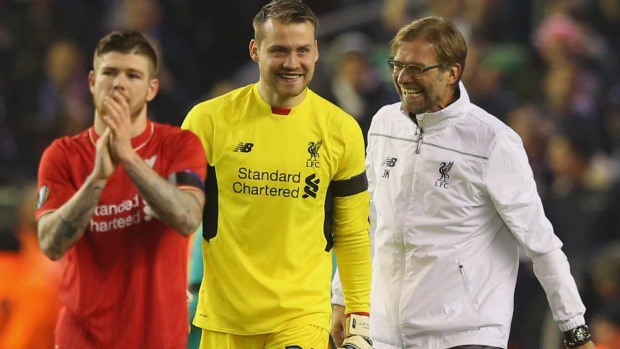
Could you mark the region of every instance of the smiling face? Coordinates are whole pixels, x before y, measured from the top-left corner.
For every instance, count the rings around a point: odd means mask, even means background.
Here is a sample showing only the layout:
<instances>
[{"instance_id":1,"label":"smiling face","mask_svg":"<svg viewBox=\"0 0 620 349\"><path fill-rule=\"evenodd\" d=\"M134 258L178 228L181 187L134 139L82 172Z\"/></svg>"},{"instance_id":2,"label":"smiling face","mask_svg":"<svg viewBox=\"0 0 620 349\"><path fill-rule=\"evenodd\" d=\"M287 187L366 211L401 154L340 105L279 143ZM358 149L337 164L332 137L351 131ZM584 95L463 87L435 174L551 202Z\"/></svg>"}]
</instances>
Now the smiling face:
<instances>
[{"instance_id":1,"label":"smiling face","mask_svg":"<svg viewBox=\"0 0 620 349\"><path fill-rule=\"evenodd\" d=\"M306 88L312 79L319 55L314 26L311 22L292 23L284 24L278 20L270 19L263 24L260 40L252 39L249 48L251 58L259 64L260 78L258 84L259 93L266 102L274 107L291 108L299 104L305 96Z\"/></svg>"},{"instance_id":2,"label":"smiling face","mask_svg":"<svg viewBox=\"0 0 620 349\"><path fill-rule=\"evenodd\" d=\"M398 71L394 70L392 74L396 89L402 102L403 109L410 114L417 114L440 111L455 100L455 85L461 69L458 65L446 67L441 67L421 73L413 74L405 69ZM420 39L415 39L409 42L402 43L398 48L393 59L403 64L415 64L421 66L430 66L438 63L438 58L433 43Z\"/></svg>"},{"instance_id":3,"label":"smiling face","mask_svg":"<svg viewBox=\"0 0 620 349\"><path fill-rule=\"evenodd\" d=\"M127 54L115 51L110 51L96 58L94 64L94 70L89 73L89 83L96 110L96 118L102 117L105 113L103 106L104 97L111 95L113 91L118 91L127 101L130 107L130 113L132 121L141 118L146 119L146 104L154 98L158 89L158 80L152 78L153 68L149 59L145 56L140 54L132 53Z\"/></svg>"}]
</instances>

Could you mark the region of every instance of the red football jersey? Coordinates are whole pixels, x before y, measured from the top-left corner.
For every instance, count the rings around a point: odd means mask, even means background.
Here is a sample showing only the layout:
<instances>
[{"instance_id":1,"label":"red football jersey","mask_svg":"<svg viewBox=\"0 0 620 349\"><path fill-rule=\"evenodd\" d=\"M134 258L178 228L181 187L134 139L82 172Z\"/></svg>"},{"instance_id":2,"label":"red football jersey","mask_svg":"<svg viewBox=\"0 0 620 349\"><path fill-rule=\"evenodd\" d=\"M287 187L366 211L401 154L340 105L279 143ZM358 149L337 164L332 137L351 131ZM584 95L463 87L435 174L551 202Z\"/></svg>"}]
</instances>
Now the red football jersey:
<instances>
[{"instance_id":1,"label":"red football jersey","mask_svg":"<svg viewBox=\"0 0 620 349\"><path fill-rule=\"evenodd\" d=\"M108 181L84 235L61 259L65 266L60 288L60 299L64 306L56 330L56 344L58 349L120 348L185 349L188 326L188 317L185 291L187 283L188 237L179 234L158 219L149 215L150 211L123 168L119 166ZM46 149L41 160L38 176L40 200L36 214L37 220L43 213L60 208L82 185L93 169L97 136L94 129L90 129L76 136L59 138ZM147 164L163 177L182 172L195 176L199 182L204 182L206 162L202 145L194 134L172 126L148 122L146 131L131 140L134 148Z\"/></svg>"}]
</instances>

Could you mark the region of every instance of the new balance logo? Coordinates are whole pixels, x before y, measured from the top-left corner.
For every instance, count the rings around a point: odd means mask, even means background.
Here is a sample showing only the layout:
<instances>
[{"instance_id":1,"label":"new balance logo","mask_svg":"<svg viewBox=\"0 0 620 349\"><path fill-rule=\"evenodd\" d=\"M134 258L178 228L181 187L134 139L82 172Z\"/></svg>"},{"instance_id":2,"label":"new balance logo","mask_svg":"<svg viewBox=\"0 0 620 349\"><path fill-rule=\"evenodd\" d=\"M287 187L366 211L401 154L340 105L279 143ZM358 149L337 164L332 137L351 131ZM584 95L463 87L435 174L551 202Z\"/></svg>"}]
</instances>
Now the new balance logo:
<instances>
[{"instance_id":1,"label":"new balance logo","mask_svg":"<svg viewBox=\"0 0 620 349\"><path fill-rule=\"evenodd\" d=\"M233 151L236 152L238 152L249 153L252 149L254 145L253 143L249 143L239 142L237 146L235 147Z\"/></svg>"},{"instance_id":2,"label":"new balance logo","mask_svg":"<svg viewBox=\"0 0 620 349\"><path fill-rule=\"evenodd\" d=\"M387 157L382 163L381 165L384 166L390 167L394 167L397 161L397 158L389 157Z\"/></svg>"}]
</instances>

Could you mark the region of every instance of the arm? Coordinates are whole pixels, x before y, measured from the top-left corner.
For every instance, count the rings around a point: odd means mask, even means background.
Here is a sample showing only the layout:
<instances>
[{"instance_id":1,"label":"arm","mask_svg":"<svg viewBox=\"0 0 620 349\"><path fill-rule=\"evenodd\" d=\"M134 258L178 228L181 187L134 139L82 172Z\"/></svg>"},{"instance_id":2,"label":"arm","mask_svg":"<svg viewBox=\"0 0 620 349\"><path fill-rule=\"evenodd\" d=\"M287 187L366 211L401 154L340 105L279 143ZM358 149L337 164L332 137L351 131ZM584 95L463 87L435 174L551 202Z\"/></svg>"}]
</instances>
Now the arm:
<instances>
[{"instance_id":1,"label":"arm","mask_svg":"<svg viewBox=\"0 0 620 349\"><path fill-rule=\"evenodd\" d=\"M202 219L202 210L205 199L203 192L196 190L186 190L178 188L175 184L169 182L163 178L146 164L144 160L134 152L134 155L120 162L125 169L128 175L136 186L140 194L157 217L183 235L189 235L195 231L201 223Z\"/></svg>"},{"instance_id":2,"label":"arm","mask_svg":"<svg viewBox=\"0 0 620 349\"><path fill-rule=\"evenodd\" d=\"M81 238L85 231L109 177L115 169L110 156L108 145L111 130L107 129L98 140L96 146L96 157L93 171L79 190L63 205L59 209L41 216L38 222L38 236L40 245L43 252L47 257L53 260L58 260Z\"/></svg>"},{"instance_id":3,"label":"arm","mask_svg":"<svg viewBox=\"0 0 620 349\"><path fill-rule=\"evenodd\" d=\"M565 332L584 324L585 307L580 297L577 286L571 274L568 261L561 249L562 243L554 233L550 222L546 217L523 146L517 136L501 135L490 156L487 174L487 183L494 206L528 257L532 259L535 274L546 294L553 316L561 331ZM512 183L508 187L503 183Z\"/></svg>"},{"instance_id":4,"label":"arm","mask_svg":"<svg viewBox=\"0 0 620 349\"><path fill-rule=\"evenodd\" d=\"M371 270L370 241L368 233L368 221L369 199L367 188L366 174L363 172L346 180L334 182L334 242L338 265L338 272L335 276L335 282L341 281L343 290L345 307L336 305L333 310L336 317L332 321L332 330L335 342L346 348L372 348L372 343L369 338L370 334L370 292Z\"/></svg>"},{"instance_id":5,"label":"arm","mask_svg":"<svg viewBox=\"0 0 620 349\"><path fill-rule=\"evenodd\" d=\"M104 105L109 113L102 119L111 130L111 136L109 142L113 159L122 166L150 208L157 217L183 235L189 235L197 229L202 220L202 210L205 198L203 191L181 189L174 183L169 182L148 166L144 160L136 153L131 144L131 133L132 127L129 105L119 92L115 92L112 97L106 97Z\"/></svg>"}]
</instances>

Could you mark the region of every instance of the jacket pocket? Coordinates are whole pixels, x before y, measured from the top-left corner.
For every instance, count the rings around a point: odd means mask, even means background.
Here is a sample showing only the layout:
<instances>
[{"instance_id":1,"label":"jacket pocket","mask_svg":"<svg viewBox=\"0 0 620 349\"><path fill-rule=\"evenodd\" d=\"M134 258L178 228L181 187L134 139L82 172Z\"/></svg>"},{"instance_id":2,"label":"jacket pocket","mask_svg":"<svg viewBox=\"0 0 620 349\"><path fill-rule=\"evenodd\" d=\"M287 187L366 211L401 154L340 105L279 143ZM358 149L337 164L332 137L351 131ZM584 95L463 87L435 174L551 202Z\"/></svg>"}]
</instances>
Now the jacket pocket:
<instances>
[{"instance_id":1,"label":"jacket pocket","mask_svg":"<svg viewBox=\"0 0 620 349\"><path fill-rule=\"evenodd\" d=\"M477 310L472 301L471 293L470 293L468 280L467 277L465 268L462 261L458 259L458 263L459 271L461 276L464 289L464 291L467 302L474 317L478 317L478 313Z\"/></svg>"}]
</instances>

